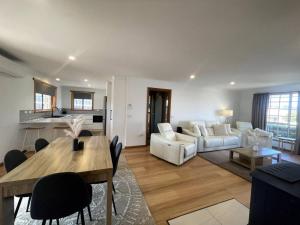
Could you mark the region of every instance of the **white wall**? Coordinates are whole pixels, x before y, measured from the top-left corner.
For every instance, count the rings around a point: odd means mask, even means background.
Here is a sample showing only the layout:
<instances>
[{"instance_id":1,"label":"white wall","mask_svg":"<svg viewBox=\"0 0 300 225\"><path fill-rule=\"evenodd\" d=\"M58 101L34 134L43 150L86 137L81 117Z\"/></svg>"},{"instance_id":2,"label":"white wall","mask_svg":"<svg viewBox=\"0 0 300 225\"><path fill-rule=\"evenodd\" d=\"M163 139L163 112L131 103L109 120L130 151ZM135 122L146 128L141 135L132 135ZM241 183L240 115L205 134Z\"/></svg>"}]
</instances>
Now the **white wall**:
<instances>
[{"instance_id":1,"label":"white wall","mask_svg":"<svg viewBox=\"0 0 300 225\"><path fill-rule=\"evenodd\" d=\"M241 90L237 92L237 96L239 96L238 103L239 111L238 120L245 121L251 121L252 113L252 106L253 94L256 93L270 93L283 92L300 91L300 83L296 84L295 84L276 86L262 88L250 89Z\"/></svg>"},{"instance_id":2,"label":"white wall","mask_svg":"<svg viewBox=\"0 0 300 225\"><path fill-rule=\"evenodd\" d=\"M95 92L94 97L94 109L102 109L103 107L103 103L104 97L106 94L106 90L104 89L96 89L86 88L76 87L62 86L61 89L61 107L66 108L71 108L71 91L82 91L91 92Z\"/></svg>"},{"instance_id":3,"label":"white wall","mask_svg":"<svg viewBox=\"0 0 300 225\"><path fill-rule=\"evenodd\" d=\"M195 86L191 80L185 83L181 82L166 82L157 80L153 80L129 77L125 78L120 78L116 77L113 90L114 98L119 103L113 102L114 112L114 126L121 132L120 136L124 135L123 142L128 146L144 145L146 136L146 110L147 88L150 87L172 89L171 118L172 125L176 126L177 122L183 120L188 120L201 119L212 120L219 119L216 114L217 110L228 108L236 110L235 101L236 97L234 92L222 90L218 90L211 88L206 88ZM131 103L131 107L127 106ZM112 133L118 134L116 131Z\"/></svg>"},{"instance_id":4,"label":"white wall","mask_svg":"<svg viewBox=\"0 0 300 225\"><path fill-rule=\"evenodd\" d=\"M0 137L0 162L2 162L6 152L12 149L21 149L23 140L24 134L23 126L19 125L19 110L33 110L34 106L34 84L32 76L26 76L22 78L12 78L4 76L0 76ZM58 102L57 101L59 107L61 103L60 100L61 92L59 86L57 90ZM58 85L54 83L54 85Z\"/></svg>"}]
</instances>

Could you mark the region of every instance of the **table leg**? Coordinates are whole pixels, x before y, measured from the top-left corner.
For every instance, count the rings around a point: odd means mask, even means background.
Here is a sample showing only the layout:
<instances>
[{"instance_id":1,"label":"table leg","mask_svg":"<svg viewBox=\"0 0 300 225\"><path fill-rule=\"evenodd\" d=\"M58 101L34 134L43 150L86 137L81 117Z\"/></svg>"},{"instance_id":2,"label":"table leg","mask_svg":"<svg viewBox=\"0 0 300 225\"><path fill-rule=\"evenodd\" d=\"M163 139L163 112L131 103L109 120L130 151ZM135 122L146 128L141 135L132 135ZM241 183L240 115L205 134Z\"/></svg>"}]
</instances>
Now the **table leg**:
<instances>
[{"instance_id":1,"label":"table leg","mask_svg":"<svg viewBox=\"0 0 300 225\"><path fill-rule=\"evenodd\" d=\"M231 162L233 159L233 151L230 151L230 153L229 158Z\"/></svg>"},{"instance_id":2,"label":"table leg","mask_svg":"<svg viewBox=\"0 0 300 225\"><path fill-rule=\"evenodd\" d=\"M277 161L278 163L281 162L281 154L278 154L277 157Z\"/></svg>"},{"instance_id":3,"label":"table leg","mask_svg":"<svg viewBox=\"0 0 300 225\"><path fill-rule=\"evenodd\" d=\"M108 176L107 183L107 201L106 218L106 225L111 225L112 223L112 175L111 172Z\"/></svg>"},{"instance_id":4,"label":"table leg","mask_svg":"<svg viewBox=\"0 0 300 225\"><path fill-rule=\"evenodd\" d=\"M14 223L14 197L4 198L1 197L0 200L0 225L13 225Z\"/></svg>"},{"instance_id":5,"label":"table leg","mask_svg":"<svg viewBox=\"0 0 300 225\"><path fill-rule=\"evenodd\" d=\"M255 168L255 165L256 159L252 157L251 158L251 170L252 172Z\"/></svg>"}]
</instances>

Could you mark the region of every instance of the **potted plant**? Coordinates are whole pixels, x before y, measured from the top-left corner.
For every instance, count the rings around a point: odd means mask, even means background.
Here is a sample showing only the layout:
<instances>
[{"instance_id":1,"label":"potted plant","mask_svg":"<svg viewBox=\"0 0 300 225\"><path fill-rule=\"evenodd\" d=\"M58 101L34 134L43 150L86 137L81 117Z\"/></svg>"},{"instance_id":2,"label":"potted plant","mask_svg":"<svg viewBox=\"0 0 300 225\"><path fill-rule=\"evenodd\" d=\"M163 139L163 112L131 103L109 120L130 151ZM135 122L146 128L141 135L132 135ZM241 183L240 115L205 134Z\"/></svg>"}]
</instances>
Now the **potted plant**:
<instances>
[{"instance_id":1,"label":"potted plant","mask_svg":"<svg viewBox=\"0 0 300 225\"><path fill-rule=\"evenodd\" d=\"M74 119L70 121L67 121L67 123L70 128L70 130L65 129L64 131L66 135L72 137L73 139L73 150L75 151L80 150L79 148L79 144L78 137L82 129L82 125L84 122L83 116L79 116Z\"/></svg>"}]
</instances>

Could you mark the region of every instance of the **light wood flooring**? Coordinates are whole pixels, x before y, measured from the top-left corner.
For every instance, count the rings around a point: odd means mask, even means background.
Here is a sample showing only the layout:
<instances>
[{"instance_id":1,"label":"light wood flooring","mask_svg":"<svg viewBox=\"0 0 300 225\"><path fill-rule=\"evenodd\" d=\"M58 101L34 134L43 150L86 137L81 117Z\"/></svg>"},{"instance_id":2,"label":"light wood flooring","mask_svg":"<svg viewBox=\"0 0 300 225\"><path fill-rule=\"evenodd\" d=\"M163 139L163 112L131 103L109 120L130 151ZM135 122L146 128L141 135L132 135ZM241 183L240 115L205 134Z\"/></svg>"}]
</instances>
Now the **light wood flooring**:
<instances>
[{"instance_id":1,"label":"light wood flooring","mask_svg":"<svg viewBox=\"0 0 300 225\"><path fill-rule=\"evenodd\" d=\"M146 200L157 225L167 225L167 220L191 211L218 203L229 199L234 198L249 208L250 198L251 184L247 181L197 156L181 166L175 166L150 155L148 146L140 148L131 148L124 151L129 166L133 171Z\"/></svg>"}]
</instances>

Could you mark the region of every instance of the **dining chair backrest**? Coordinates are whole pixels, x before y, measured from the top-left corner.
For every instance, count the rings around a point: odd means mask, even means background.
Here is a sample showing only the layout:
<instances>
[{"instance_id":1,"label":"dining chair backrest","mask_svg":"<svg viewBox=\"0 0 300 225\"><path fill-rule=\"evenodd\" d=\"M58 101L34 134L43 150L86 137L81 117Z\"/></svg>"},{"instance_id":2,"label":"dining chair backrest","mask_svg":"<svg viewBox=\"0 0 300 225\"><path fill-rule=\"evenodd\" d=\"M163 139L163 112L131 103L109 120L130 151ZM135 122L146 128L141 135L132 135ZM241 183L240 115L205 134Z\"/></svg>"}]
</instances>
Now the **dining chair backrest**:
<instances>
[{"instance_id":1,"label":"dining chair backrest","mask_svg":"<svg viewBox=\"0 0 300 225\"><path fill-rule=\"evenodd\" d=\"M79 132L79 137L84 137L93 136L92 132L88 130L81 130L80 134Z\"/></svg>"},{"instance_id":2,"label":"dining chair backrest","mask_svg":"<svg viewBox=\"0 0 300 225\"><path fill-rule=\"evenodd\" d=\"M115 148L115 152L114 150L115 153L114 153L116 157L115 158L114 160L113 158L113 176L114 176L117 170L118 166L118 164L120 156L122 149L122 143L118 143Z\"/></svg>"},{"instance_id":3,"label":"dining chair backrest","mask_svg":"<svg viewBox=\"0 0 300 225\"><path fill-rule=\"evenodd\" d=\"M86 184L82 178L78 174L70 172L61 173L53 174L49 175L38 180L33 189L30 214L32 218L41 220L56 219L62 218L70 215L79 211L88 206L90 200L88 188Z\"/></svg>"},{"instance_id":4,"label":"dining chair backrest","mask_svg":"<svg viewBox=\"0 0 300 225\"><path fill-rule=\"evenodd\" d=\"M7 172L9 172L18 166L25 161L26 161L27 158L25 154L19 150L11 150L5 155L4 160L4 166Z\"/></svg>"},{"instance_id":5,"label":"dining chair backrest","mask_svg":"<svg viewBox=\"0 0 300 225\"><path fill-rule=\"evenodd\" d=\"M116 159L115 152L115 148L118 142L119 137L116 135L112 140L110 144L110 151L112 159L112 161L115 157Z\"/></svg>"},{"instance_id":6,"label":"dining chair backrest","mask_svg":"<svg viewBox=\"0 0 300 225\"><path fill-rule=\"evenodd\" d=\"M35 148L36 152L37 152L43 149L47 146L49 145L49 143L46 139L40 138L36 140L35 144Z\"/></svg>"}]
</instances>

